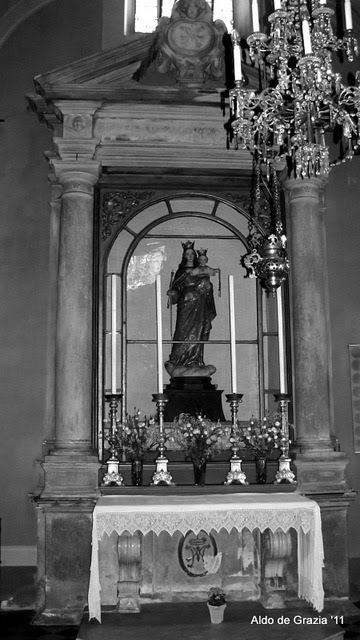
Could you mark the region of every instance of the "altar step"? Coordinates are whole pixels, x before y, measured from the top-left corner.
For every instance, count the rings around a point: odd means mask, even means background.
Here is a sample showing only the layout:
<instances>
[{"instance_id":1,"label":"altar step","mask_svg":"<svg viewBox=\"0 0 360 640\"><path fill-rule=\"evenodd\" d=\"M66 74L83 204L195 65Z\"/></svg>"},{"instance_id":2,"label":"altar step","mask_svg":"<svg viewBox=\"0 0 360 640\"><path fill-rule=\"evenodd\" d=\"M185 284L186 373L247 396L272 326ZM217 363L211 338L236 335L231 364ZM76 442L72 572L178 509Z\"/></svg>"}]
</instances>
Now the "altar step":
<instances>
[{"instance_id":1,"label":"altar step","mask_svg":"<svg viewBox=\"0 0 360 640\"><path fill-rule=\"evenodd\" d=\"M229 602L225 612L224 623L217 625L211 624L207 607L205 602L175 602L142 605L140 614L121 614L114 612L106 612L102 614L102 624L93 621L89 623L85 616L78 633L77 640L159 640L208 640L213 637L219 640L229 640L229 638L249 640L304 640L339 640L346 638L344 630L332 618L331 614L316 614L309 606L297 606L284 609L266 610L257 602Z\"/></svg>"},{"instance_id":2,"label":"altar step","mask_svg":"<svg viewBox=\"0 0 360 640\"><path fill-rule=\"evenodd\" d=\"M168 469L172 477L174 483L178 486L194 486L193 464L189 462L176 460L173 452L166 452L169 462ZM207 465L205 485L216 486L224 486L224 482L230 469L230 464L228 460L218 460L210 460ZM252 460L245 460L242 464L242 468L246 476L248 482L252 487L261 486L256 484L256 477L255 462ZM267 486L274 486L275 475L278 468L278 461L273 459L268 461L267 466ZM155 463L146 461L143 470L143 486L149 486L155 471ZM120 463L120 471L127 487L131 486L131 466L130 462ZM103 477L106 472L105 464L100 471L100 486Z\"/></svg>"}]
</instances>

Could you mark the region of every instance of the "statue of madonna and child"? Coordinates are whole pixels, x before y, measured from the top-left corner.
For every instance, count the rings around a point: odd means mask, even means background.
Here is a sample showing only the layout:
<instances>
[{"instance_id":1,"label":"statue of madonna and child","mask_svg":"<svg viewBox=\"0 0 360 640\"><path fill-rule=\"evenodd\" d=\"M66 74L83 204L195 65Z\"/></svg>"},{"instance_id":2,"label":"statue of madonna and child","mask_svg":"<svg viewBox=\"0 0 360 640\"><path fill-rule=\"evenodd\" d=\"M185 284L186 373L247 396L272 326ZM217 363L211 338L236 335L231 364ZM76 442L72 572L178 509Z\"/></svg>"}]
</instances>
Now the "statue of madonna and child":
<instances>
[{"instance_id":1,"label":"statue of madonna and child","mask_svg":"<svg viewBox=\"0 0 360 640\"><path fill-rule=\"evenodd\" d=\"M221 291L220 269L208 267L207 249L195 250L195 242L188 241L182 244L183 252L181 261L167 293L171 305L177 305L177 310L175 330L173 336L174 341L170 355L165 367L171 378L186 377L210 377L216 370L214 364L204 364L204 342L208 341L213 321L216 316L213 287L210 278L217 275L219 280L219 296Z\"/></svg>"}]
</instances>

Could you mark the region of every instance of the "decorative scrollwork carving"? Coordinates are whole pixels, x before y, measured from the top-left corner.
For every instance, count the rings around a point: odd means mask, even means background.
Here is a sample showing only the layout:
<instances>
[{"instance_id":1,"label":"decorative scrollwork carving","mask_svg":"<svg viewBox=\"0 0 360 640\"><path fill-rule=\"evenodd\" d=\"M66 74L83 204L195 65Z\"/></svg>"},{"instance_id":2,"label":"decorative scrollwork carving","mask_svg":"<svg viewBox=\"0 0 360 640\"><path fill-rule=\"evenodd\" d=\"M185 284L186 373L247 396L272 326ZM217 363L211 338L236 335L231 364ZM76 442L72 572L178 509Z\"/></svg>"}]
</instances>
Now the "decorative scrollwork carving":
<instances>
[{"instance_id":1,"label":"decorative scrollwork carving","mask_svg":"<svg viewBox=\"0 0 360 640\"><path fill-rule=\"evenodd\" d=\"M112 228L116 225L126 216L130 214L139 206L140 202L148 200L154 195L154 191L116 191L107 193L103 196L102 207L102 237L104 240L110 237L112 232Z\"/></svg>"}]
</instances>

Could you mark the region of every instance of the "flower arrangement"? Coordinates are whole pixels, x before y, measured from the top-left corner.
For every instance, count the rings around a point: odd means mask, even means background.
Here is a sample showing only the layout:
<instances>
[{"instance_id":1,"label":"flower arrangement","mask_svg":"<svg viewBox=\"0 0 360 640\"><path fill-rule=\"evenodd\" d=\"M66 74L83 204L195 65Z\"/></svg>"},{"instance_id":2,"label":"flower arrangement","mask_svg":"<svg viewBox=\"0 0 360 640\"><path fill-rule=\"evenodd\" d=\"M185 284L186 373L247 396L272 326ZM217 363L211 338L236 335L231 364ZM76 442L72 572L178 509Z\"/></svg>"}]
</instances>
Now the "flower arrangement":
<instances>
[{"instance_id":1,"label":"flower arrangement","mask_svg":"<svg viewBox=\"0 0 360 640\"><path fill-rule=\"evenodd\" d=\"M208 593L208 599L207 601L210 606L216 606L218 607L222 605L226 604L226 597L225 593L221 588L217 587L211 587Z\"/></svg>"},{"instance_id":2,"label":"flower arrangement","mask_svg":"<svg viewBox=\"0 0 360 640\"><path fill-rule=\"evenodd\" d=\"M183 413L174 419L173 425L174 425L172 440L176 442L181 449L185 450L186 458L191 460L195 464L201 465L205 463L217 453L223 449L222 441L224 436L220 421L214 423L208 419L200 415L193 416L187 413Z\"/></svg>"},{"instance_id":3,"label":"flower arrangement","mask_svg":"<svg viewBox=\"0 0 360 640\"><path fill-rule=\"evenodd\" d=\"M140 419L141 412L134 407L134 413L131 417L128 413L124 422L118 428L120 442L127 457L131 460L142 459L146 451L150 449L156 444L156 438L154 428L154 420L152 417Z\"/></svg>"},{"instance_id":4,"label":"flower arrangement","mask_svg":"<svg viewBox=\"0 0 360 640\"><path fill-rule=\"evenodd\" d=\"M237 428L230 438L230 442L236 444L239 448L249 450L254 458L260 458L265 457L275 449L283 449L288 443L288 439L283 433L281 427L281 420L277 413L264 417L262 420L252 417L247 426L242 425L238 423Z\"/></svg>"}]
</instances>

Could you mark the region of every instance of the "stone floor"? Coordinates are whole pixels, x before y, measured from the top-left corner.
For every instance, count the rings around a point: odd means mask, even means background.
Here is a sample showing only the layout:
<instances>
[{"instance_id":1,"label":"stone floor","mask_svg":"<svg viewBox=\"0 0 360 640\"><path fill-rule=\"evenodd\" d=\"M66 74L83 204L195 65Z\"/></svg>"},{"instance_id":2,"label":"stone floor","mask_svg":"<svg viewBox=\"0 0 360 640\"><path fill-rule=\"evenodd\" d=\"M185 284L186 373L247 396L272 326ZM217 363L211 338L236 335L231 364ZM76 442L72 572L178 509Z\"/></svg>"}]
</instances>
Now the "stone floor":
<instances>
[{"instance_id":1,"label":"stone floor","mask_svg":"<svg viewBox=\"0 0 360 640\"><path fill-rule=\"evenodd\" d=\"M108 613L103 614L103 624L89 623L85 614L81 628L61 626L36 627L31 624L34 614L34 601L35 589L30 580L34 577L34 570L29 568L17 568L17 572L0 569L1 585L0 637L4 640L116 640L183 640L210 640L214 638L220 640L231 638L249 640L304 640L333 640L343 638L347 640L360 639L360 601L358 583L359 567L351 566L354 609L352 617L345 617L342 626L337 626L327 613L327 624L313 626L306 623L295 625L292 618L296 615L311 616L313 612L306 606L290 610L266 611L258 603L243 603L229 602L226 610L224 623L220 625L211 625L205 603L187 603L143 605L141 614L123 615ZM252 615L269 616L274 618L274 624L251 624ZM288 616L292 622L288 625L280 625L277 620L279 616Z\"/></svg>"},{"instance_id":2,"label":"stone floor","mask_svg":"<svg viewBox=\"0 0 360 640\"><path fill-rule=\"evenodd\" d=\"M1 639L6 640L116 640L184 640L224 640L241 638L248 640L304 640L339 640L343 638L347 640L360 639L360 603L358 601L359 615L346 619L341 626L337 625L326 615L327 623L322 625L294 624L294 616L312 615L311 610L306 607L299 609L266 611L256 603L229 603L225 613L224 623L217 625L212 625L209 620L207 608L196 603L188 603L143 605L141 614L132 614L122 615L111 613L104 613L102 624L88 622L85 615L80 628L59 626L35 627L31 625L34 612L29 610L14 612L0 611ZM263 617L268 615L268 621L262 624L250 623L254 615ZM290 617L290 624L283 625L277 621L280 616ZM275 620L273 624L269 619L269 615Z\"/></svg>"},{"instance_id":3,"label":"stone floor","mask_svg":"<svg viewBox=\"0 0 360 640\"><path fill-rule=\"evenodd\" d=\"M212 640L225 640L242 638L248 640L304 640L334 640L360 638L360 609L358 617L344 620L343 626L335 624L330 615L321 614L322 624L314 625L309 623L310 617L314 617L314 612L307 606L296 607L288 609L266 611L259 603L243 602L229 602L225 612L224 623L217 625L211 624L206 603L169 603L142 605L141 614L129 614L105 613L102 617L102 624L88 622L85 618L79 629L77 640L114 640L120 638L124 640ZM284 625L284 618L288 618L288 622Z\"/></svg>"}]
</instances>

